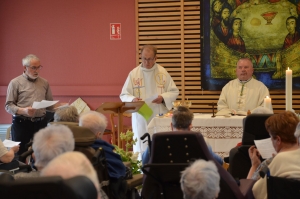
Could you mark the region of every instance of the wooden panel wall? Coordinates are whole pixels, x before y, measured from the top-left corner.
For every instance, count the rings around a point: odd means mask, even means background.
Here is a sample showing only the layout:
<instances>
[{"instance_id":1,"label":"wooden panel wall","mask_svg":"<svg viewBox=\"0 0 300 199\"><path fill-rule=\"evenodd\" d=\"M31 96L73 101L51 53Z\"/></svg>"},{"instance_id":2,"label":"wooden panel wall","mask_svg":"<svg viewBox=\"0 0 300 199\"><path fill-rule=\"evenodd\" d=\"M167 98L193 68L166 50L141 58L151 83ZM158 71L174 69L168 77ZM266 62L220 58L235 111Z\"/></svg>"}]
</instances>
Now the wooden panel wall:
<instances>
[{"instance_id":1,"label":"wooden panel wall","mask_svg":"<svg viewBox=\"0 0 300 199\"><path fill-rule=\"evenodd\" d=\"M205 113L212 112L212 107L208 104L217 103L221 91L210 91L202 90L201 83L201 38L200 25L201 27L200 10L201 4L200 0L136 0L136 11L137 49L140 49L143 45L148 44L156 45L158 49L158 63L165 67L173 78L180 91L179 100L187 99L192 101L192 105L191 109L195 112ZM281 112L285 110L285 90L280 91L270 91L273 107L275 113ZM293 91L293 109L299 112L300 108L300 91ZM138 53L136 61L138 66L141 60Z\"/></svg>"}]
</instances>

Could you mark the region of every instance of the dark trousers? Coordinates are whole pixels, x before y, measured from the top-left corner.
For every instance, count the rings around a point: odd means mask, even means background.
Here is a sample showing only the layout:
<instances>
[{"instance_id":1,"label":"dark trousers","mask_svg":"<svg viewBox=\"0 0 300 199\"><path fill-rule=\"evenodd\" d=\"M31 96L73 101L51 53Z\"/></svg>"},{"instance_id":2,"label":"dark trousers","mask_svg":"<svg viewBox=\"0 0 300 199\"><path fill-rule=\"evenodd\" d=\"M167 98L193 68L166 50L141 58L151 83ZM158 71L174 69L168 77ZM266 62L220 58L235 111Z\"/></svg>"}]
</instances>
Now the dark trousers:
<instances>
[{"instance_id":1,"label":"dark trousers","mask_svg":"<svg viewBox=\"0 0 300 199\"><path fill-rule=\"evenodd\" d=\"M28 149L25 149L25 145L33 139L34 134L41 129L47 126L47 120L36 121L34 122L30 120L25 119L18 117L13 117L11 130L12 140L15 141L21 142L20 144L20 148L17 154L19 155L26 151Z\"/></svg>"}]
</instances>

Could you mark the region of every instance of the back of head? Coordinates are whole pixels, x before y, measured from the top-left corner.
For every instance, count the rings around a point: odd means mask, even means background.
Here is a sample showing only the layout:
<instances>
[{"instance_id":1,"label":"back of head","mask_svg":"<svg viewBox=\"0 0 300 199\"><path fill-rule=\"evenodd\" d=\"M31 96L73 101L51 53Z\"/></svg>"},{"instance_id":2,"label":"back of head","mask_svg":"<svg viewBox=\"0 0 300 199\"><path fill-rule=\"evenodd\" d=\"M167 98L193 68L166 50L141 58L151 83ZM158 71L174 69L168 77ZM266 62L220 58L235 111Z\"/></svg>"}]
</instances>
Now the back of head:
<instances>
[{"instance_id":1,"label":"back of head","mask_svg":"<svg viewBox=\"0 0 300 199\"><path fill-rule=\"evenodd\" d=\"M57 156L63 153L74 150L75 141L73 135L73 134L69 128L63 125L50 125L52 126L48 126L45 128L40 130L34 135L33 146L32 146L35 156L36 160L35 165L40 168L42 168L46 166L49 162Z\"/></svg>"},{"instance_id":2,"label":"back of head","mask_svg":"<svg viewBox=\"0 0 300 199\"><path fill-rule=\"evenodd\" d=\"M216 165L211 161L206 161L201 159L196 161L192 164L192 165L186 168L182 173L181 180L180 179L181 186L184 196L185 199L212 199L217 197L220 190L219 184L220 180L220 176L217 169Z\"/></svg>"},{"instance_id":3,"label":"back of head","mask_svg":"<svg viewBox=\"0 0 300 199\"><path fill-rule=\"evenodd\" d=\"M183 130L187 130L192 123L192 121L194 117L192 112L187 108L183 106L179 106L173 113L172 120L172 124L174 128Z\"/></svg>"},{"instance_id":4,"label":"back of head","mask_svg":"<svg viewBox=\"0 0 300 199\"><path fill-rule=\"evenodd\" d=\"M86 156L79 152L73 151L71 152L67 152L58 156L54 159L42 170L41 175L42 176L60 176L65 179L68 179L79 175L88 177L94 184L97 190L99 191L100 189L97 174L89 160L86 157Z\"/></svg>"},{"instance_id":5,"label":"back of head","mask_svg":"<svg viewBox=\"0 0 300 199\"><path fill-rule=\"evenodd\" d=\"M294 134L297 126L299 122L298 118L294 113L289 111L285 111L285 112L273 115L268 118L265 123L265 126L270 135L274 138L278 135L280 137L282 142L293 144L297 143Z\"/></svg>"},{"instance_id":6,"label":"back of head","mask_svg":"<svg viewBox=\"0 0 300 199\"><path fill-rule=\"evenodd\" d=\"M71 106L67 106L60 108L55 111L54 118L54 122L63 122L61 121L68 122L78 122L79 117L78 112L76 108L77 107Z\"/></svg>"},{"instance_id":7,"label":"back of head","mask_svg":"<svg viewBox=\"0 0 300 199\"><path fill-rule=\"evenodd\" d=\"M100 132L103 134L107 125L107 121L106 117L102 114L98 112L94 111L87 111L89 112L85 112L79 116L79 126L82 126L87 128L91 130L95 135Z\"/></svg>"}]
</instances>

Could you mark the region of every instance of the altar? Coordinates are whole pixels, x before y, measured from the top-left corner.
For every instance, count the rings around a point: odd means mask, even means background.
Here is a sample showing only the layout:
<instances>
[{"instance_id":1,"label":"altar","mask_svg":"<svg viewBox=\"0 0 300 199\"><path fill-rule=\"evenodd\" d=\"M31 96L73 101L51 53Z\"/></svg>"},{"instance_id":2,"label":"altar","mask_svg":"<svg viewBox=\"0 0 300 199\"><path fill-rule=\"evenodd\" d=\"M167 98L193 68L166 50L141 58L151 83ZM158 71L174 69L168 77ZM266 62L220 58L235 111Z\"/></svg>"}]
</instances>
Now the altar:
<instances>
[{"instance_id":1,"label":"altar","mask_svg":"<svg viewBox=\"0 0 300 199\"><path fill-rule=\"evenodd\" d=\"M202 134L208 144L212 147L213 151L223 157L229 156L229 151L234 147L242 140L243 124L243 118L246 116L230 116L232 117L217 116L212 119L211 114L206 114L194 113L194 119L192 123L192 131L198 132ZM148 132L151 136L155 133L159 132L172 131L170 126L171 122L171 116L167 117L154 117L148 125Z\"/></svg>"}]
</instances>

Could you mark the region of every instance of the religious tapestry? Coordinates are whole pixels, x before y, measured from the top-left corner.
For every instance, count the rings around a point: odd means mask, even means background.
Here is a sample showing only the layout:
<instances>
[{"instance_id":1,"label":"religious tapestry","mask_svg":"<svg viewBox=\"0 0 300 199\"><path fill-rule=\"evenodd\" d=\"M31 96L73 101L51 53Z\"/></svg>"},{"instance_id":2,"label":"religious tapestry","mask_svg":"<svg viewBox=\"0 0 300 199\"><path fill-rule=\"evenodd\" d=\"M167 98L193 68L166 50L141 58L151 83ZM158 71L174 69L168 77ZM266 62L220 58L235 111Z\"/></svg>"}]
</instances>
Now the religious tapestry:
<instances>
[{"instance_id":1,"label":"religious tapestry","mask_svg":"<svg viewBox=\"0 0 300 199\"><path fill-rule=\"evenodd\" d=\"M204 33L203 48L203 60L201 73L202 75L202 86L204 90L221 90L224 85L232 79L236 79L236 63L240 58L247 57L251 59L254 67L254 73L253 77L261 81L270 89L285 89L285 72L289 67L293 72L293 89L300 89L300 21L299 17L300 13L300 0L212 0L208 1L204 0L202 4L204 13L203 20Z\"/></svg>"}]
</instances>

